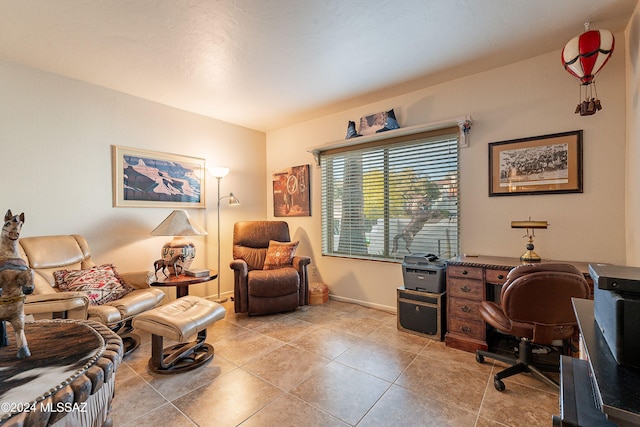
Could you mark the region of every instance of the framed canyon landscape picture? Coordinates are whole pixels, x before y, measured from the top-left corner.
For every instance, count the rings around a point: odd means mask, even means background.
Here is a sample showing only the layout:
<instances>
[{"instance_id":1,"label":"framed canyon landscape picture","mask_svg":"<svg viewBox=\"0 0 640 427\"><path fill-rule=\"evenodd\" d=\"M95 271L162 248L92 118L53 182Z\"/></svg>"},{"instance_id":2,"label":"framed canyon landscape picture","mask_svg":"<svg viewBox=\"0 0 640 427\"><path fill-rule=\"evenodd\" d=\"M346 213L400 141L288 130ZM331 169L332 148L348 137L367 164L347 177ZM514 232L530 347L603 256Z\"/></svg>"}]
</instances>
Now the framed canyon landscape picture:
<instances>
[{"instance_id":1,"label":"framed canyon landscape picture","mask_svg":"<svg viewBox=\"0 0 640 427\"><path fill-rule=\"evenodd\" d=\"M112 146L113 182L113 207L154 207L177 208L205 208L205 159L117 146Z\"/></svg>"}]
</instances>

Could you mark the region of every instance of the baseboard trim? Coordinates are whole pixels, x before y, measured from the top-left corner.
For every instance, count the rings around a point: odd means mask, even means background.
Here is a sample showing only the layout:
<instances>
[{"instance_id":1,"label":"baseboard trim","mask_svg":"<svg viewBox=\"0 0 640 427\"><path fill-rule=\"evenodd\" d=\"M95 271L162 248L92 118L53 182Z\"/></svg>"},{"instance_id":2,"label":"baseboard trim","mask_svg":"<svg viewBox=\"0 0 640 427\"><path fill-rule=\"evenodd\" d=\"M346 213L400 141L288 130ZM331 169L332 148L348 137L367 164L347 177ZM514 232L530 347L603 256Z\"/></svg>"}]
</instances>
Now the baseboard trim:
<instances>
[{"instance_id":1,"label":"baseboard trim","mask_svg":"<svg viewBox=\"0 0 640 427\"><path fill-rule=\"evenodd\" d=\"M336 301L352 303L364 306L365 307L387 312L393 314L397 314L397 306L392 307L380 304L377 304L361 300L350 298L333 295L329 294L329 299L336 300ZM226 297L230 299L233 295L233 291L226 292L221 292L220 297L222 298ZM218 294L214 294L203 297L209 299L218 299Z\"/></svg>"},{"instance_id":2,"label":"baseboard trim","mask_svg":"<svg viewBox=\"0 0 640 427\"><path fill-rule=\"evenodd\" d=\"M329 294L330 299L338 301L358 304L366 307L383 311L393 314L397 314L397 307L392 307L360 300L338 296Z\"/></svg>"},{"instance_id":3,"label":"baseboard trim","mask_svg":"<svg viewBox=\"0 0 640 427\"><path fill-rule=\"evenodd\" d=\"M233 291L230 291L226 292L221 292L220 294L220 298L225 298L225 297L229 300L233 297L234 293ZM217 294L208 295L202 298L213 300L218 299L218 294L216 293Z\"/></svg>"}]
</instances>

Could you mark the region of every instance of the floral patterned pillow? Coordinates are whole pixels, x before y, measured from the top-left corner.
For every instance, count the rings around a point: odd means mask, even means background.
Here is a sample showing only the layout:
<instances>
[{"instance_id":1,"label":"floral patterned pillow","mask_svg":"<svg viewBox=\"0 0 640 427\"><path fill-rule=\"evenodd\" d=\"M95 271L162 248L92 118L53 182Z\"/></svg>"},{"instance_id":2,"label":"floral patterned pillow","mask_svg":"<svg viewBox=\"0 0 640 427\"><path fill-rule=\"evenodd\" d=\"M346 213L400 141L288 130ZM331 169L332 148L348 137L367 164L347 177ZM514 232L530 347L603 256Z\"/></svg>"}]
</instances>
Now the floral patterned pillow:
<instances>
[{"instance_id":1,"label":"floral patterned pillow","mask_svg":"<svg viewBox=\"0 0 640 427\"><path fill-rule=\"evenodd\" d=\"M56 284L61 291L83 292L87 295L90 301L90 305L101 305L121 298L134 290L131 286L127 285L124 281L118 274L116 268L111 264L105 264L100 266L96 266L89 269L79 270L58 270L53 273Z\"/></svg>"},{"instance_id":2,"label":"floral patterned pillow","mask_svg":"<svg viewBox=\"0 0 640 427\"><path fill-rule=\"evenodd\" d=\"M267 252L263 268L263 270L271 270L293 265L292 261L300 241L290 242L280 242L272 240L271 239Z\"/></svg>"}]
</instances>

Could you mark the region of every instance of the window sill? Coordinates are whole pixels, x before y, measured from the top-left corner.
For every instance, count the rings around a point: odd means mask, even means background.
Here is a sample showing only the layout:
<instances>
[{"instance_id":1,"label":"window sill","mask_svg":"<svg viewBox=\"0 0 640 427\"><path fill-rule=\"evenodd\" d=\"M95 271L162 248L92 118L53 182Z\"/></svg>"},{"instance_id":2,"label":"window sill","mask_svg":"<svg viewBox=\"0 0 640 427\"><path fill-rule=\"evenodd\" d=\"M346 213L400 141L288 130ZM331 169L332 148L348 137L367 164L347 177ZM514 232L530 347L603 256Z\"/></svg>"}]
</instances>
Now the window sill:
<instances>
[{"instance_id":1,"label":"window sill","mask_svg":"<svg viewBox=\"0 0 640 427\"><path fill-rule=\"evenodd\" d=\"M458 126L459 130L459 145L461 148L468 147L470 142L469 134L473 123L473 118L469 115L450 119L442 121L396 129L375 134L336 141L318 146L308 147L306 151L312 153L314 157L317 167L320 165L320 154L325 151L332 149L347 147L401 136L417 134L417 133L447 128L448 127Z\"/></svg>"}]
</instances>

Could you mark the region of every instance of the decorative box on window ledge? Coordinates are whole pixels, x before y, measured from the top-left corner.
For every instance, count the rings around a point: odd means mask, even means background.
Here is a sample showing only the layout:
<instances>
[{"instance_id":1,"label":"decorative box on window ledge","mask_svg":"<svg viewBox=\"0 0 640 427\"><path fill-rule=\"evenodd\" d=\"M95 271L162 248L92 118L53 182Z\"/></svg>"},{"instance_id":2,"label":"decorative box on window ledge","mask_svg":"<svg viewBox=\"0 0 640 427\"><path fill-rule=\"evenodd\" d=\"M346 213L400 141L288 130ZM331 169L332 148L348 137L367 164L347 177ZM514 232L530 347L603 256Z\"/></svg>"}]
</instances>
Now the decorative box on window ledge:
<instances>
[{"instance_id":1,"label":"decorative box on window ledge","mask_svg":"<svg viewBox=\"0 0 640 427\"><path fill-rule=\"evenodd\" d=\"M324 303L328 301L328 288L326 284L320 283L315 283L310 286L309 293L309 305L319 305Z\"/></svg>"}]
</instances>

